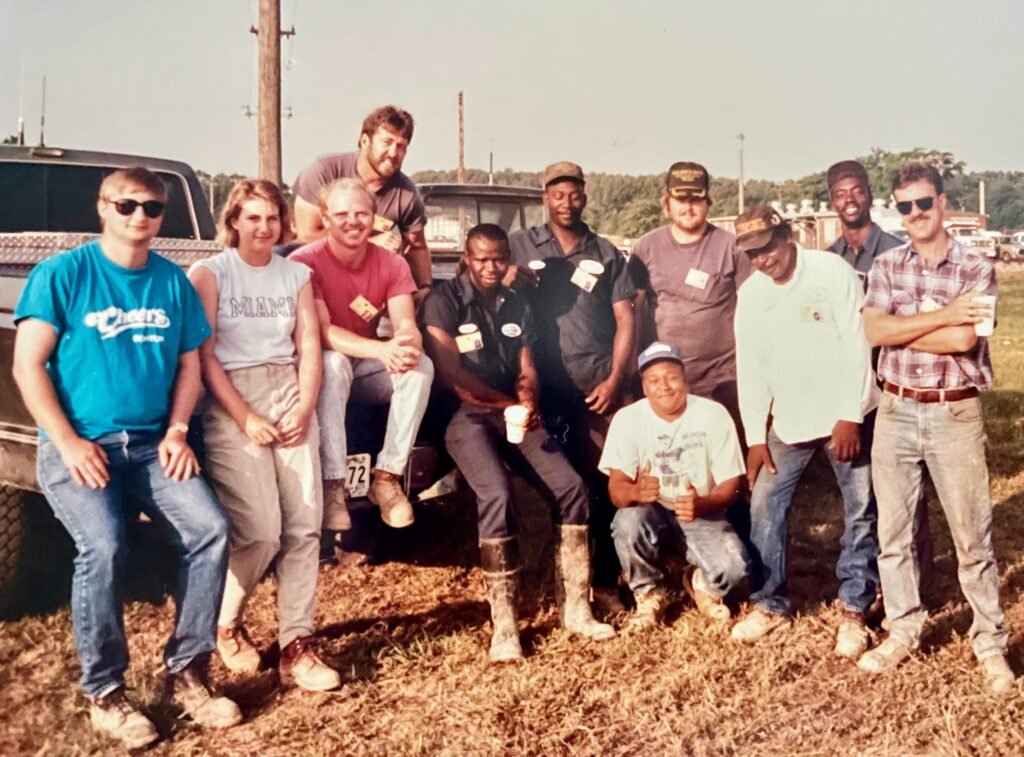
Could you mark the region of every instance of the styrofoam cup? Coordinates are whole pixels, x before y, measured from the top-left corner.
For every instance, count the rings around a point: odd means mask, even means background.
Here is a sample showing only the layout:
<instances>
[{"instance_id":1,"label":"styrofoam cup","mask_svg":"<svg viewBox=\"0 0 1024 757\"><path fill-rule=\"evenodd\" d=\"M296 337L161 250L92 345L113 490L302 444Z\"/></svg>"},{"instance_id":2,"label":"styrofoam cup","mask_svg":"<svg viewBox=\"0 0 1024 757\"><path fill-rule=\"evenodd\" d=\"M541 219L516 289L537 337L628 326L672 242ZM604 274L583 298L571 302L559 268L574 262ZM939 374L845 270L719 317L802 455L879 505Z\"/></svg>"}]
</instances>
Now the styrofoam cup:
<instances>
[{"instance_id":1,"label":"styrofoam cup","mask_svg":"<svg viewBox=\"0 0 1024 757\"><path fill-rule=\"evenodd\" d=\"M994 295L983 294L972 297L972 301L988 305L992 308L993 316L989 317L978 323L974 324L975 334L978 336L983 336L988 337L993 335L994 329L994 316L997 297Z\"/></svg>"},{"instance_id":2,"label":"styrofoam cup","mask_svg":"<svg viewBox=\"0 0 1024 757\"><path fill-rule=\"evenodd\" d=\"M504 412L504 416L506 423L506 435L509 442L517 444L522 442L525 436L525 427L527 419L529 415L529 409L523 405L512 405L505 408Z\"/></svg>"}]
</instances>

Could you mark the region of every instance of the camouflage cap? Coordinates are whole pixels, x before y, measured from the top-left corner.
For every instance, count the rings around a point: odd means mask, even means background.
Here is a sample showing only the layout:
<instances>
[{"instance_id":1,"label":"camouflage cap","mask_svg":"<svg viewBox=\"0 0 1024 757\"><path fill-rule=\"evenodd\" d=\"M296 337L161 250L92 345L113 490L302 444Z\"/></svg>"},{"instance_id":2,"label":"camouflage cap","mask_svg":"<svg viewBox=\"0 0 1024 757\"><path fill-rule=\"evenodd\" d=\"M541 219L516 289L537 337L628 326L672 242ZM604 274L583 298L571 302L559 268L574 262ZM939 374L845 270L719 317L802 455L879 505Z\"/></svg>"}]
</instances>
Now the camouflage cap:
<instances>
[{"instance_id":1,"label":"camouflage cap","mask_svg":"<svg viewBox=\"0 0 1024 757\"><path fill-rule=\"evenodd\" d=\"M544 170L542 176L542 188L546 188L550 184L559 179L568 179L576 181L581 184L585 183L583 171L579 165L568 161L561 161L548 165Z\"/></svg>"}]
</instances>

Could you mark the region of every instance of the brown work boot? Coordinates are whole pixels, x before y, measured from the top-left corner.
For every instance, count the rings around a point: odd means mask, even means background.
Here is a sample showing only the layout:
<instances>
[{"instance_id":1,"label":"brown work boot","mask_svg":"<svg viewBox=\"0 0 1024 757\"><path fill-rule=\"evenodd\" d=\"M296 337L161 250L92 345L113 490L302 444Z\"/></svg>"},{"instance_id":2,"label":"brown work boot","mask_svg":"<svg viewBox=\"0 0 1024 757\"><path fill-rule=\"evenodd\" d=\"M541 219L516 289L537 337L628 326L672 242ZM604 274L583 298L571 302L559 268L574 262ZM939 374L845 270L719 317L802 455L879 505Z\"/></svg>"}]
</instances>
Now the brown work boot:
<instances>
[{"instance_id":1,"label":"brown work boot","mask_svg":"<svg viewBox=\"0 0 1024 757\"><path fill-rule=\"evenodd\" d=\"M715 597L707 591L707 583L700 568L690 566L684 573L683 580L683 588L693 601L698 611L705 617L718 622L727 622L732 614L722 598Z\"/></svg>"},{"instance_id":2,"label":"brown work boot","mask_svg":"<svg viewBox=\"0 0 1024 757\"><path fill-rule=\"evenodd\" d=\"M588 527L584 525L560 525L557 530L558 542L555 553L556 569L556 600L559 606L562 625L566 630L596 640L606 640L616 637L616 632L611 625L597 621L593 616L589 600L590 592L590 560L588 536Z\"/></svg>"},{"instance_id":3,"label":"brown work boot","mask_svg":"<svg viewBox=\"0 0 1024 757\"><path fill-rule=\"evenodd\" d=\"M285 646L281 653L279 669L279 676L282 684L288 686L296 686L308 691L327 691L339 688L341 684L340 676L337 671L325 664L318 656L315 649L315 636L298 637Z\"/></svg>"},{"instance_id":4,"label":"brown work boot","mask_svg":"<svg viewBox=\"0 0 1024 757\"><path fill-rule=\"evenodd\" d=\"M411 504L400 486L400 476L380 469L375 469L373 479L368 494L369 500L379 507L383 522L391 528L404 528L412 525L414 521L414 512Z\"/></svg>"},{"instance_id":5,"label":"brown work boot","mask_svg":"<svg viewBox=\"0 0 1024 757\"><path fill-rule=\"evenodd\" d=\"M657 627L660 623L665 609L669 602L668 596L663 588L656 587L647 593L640 595L634 595L636 606L634 612L628 619L626 629L632 631L644 630Z\"/></svg>"},{"instance_id":6,"label":"brown work boot","mask_svg":"<svg viewBox=\"0 0 1024 757\"><path fill-rule=\"evenodd\" d=\"M323 493L324 497L323 512L323 526L324 530L341 531L351 530L352 526L351 518L347 508L346 483L345 479L328 479L323 481Z\"/></svg>"},{"instance_id":7,"label":"brown work boot","mask_svg":"<svg viewBox=\"0 0 1024 757\"><path fill-rule=\"evenodd\" d=\"M233 627L217 626L217 652L225 666L232 672L247 673L256 673L260 667L261 661L260 655L243 625Z\"/></svg>"},{"instance_id":8,"label":"brown work boot","mask_svg":"<svg viewBox=\"0 0 1024 757\"><path fill-rule=\"evenodd\" d=\"M492 618L493 629L489 652L490 662L508 662L522 660L523 656L519 635L517 608L519 569L518 552L518 541L515 536L496 539L482 539L479 544L485 585Z\"/></svg>"},{"instance_id":9,"label":"brown work boot","mask_svg":"<svg viewBox=\"0 0 1024 757\"><path fill-rule=\"evenodd\" d=\"M119 740L129 749L140 749L149 745L158 739L159 735L153 723L144 715L127 699L124 687L120 687L103 696L90 700L90 720L93 727Z\"/></svg>"},{"instance_id":10,"label":"brown work boot","mask_svg":"<svg viewBox=\"0 0 1024 757\"><path fill-rule=\"evenodd\" d=\"M214 728L228 728L241 722L242 714L237 705L229 698L216 695L211 691L208 680L209 655L200 655L192 660L187 667L178 673L168 673L165 681L164 700L172 705L179 707L199 725Z\"/></svg>"}]
</instances>

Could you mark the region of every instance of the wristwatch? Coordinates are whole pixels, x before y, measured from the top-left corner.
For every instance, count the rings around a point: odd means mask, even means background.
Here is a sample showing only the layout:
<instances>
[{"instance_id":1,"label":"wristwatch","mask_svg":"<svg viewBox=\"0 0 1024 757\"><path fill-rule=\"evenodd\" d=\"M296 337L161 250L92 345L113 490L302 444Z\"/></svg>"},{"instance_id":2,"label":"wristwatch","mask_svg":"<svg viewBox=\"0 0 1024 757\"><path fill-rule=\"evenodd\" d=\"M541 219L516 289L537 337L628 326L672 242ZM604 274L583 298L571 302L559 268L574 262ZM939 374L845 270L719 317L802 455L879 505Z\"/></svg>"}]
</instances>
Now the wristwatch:
<instances>
[{"instance_id":1,"label":"wristwatch","mask_svg":"<svg viewBox=\"0 0 1024 757\"><path fill-rule=\"evenodd\" d=\"M187 423L183 422L178 422L169 424L168 431L177 431L182 433L187 434L189 427Z\"/></svg>"}]
</instances>

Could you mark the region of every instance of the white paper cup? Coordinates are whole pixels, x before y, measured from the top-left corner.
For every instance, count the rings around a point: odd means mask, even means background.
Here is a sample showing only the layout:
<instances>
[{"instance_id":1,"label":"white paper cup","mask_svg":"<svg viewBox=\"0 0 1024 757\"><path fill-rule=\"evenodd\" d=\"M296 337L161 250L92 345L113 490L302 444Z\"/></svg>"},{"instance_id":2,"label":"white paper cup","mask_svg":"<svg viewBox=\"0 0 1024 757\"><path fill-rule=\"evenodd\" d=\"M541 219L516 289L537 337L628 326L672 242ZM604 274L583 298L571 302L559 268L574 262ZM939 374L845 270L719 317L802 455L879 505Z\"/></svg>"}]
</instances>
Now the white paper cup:
<instances>
[{"instance_id":1,"label":"white paper cup","mask_svg":"<svg viewBox=\"0 0 1024 757\"><path fill-rule=\"evenodd\" d=\"M517 444L522 442L525 436L525 426L529 413L529 409L523 405L512 405L505 408L504 412L504 416L506 423L506 435L509 442Z\"/></svg>"},{"instance_id":2,"label":"white paper cup","mask_svg":"<svg viewBox=\"0 0 1024 757\"><path fill-rule=\"evenodd\" d=\"M994 329L994 315L997 297L994 295L987 295L983 294L972 297L972 301L988 305L992 308L993 316L985 319L978 323L974 324L974 328L976 336L983 336L988 337L993 335Z\"/></svg>"}]
</instances>

